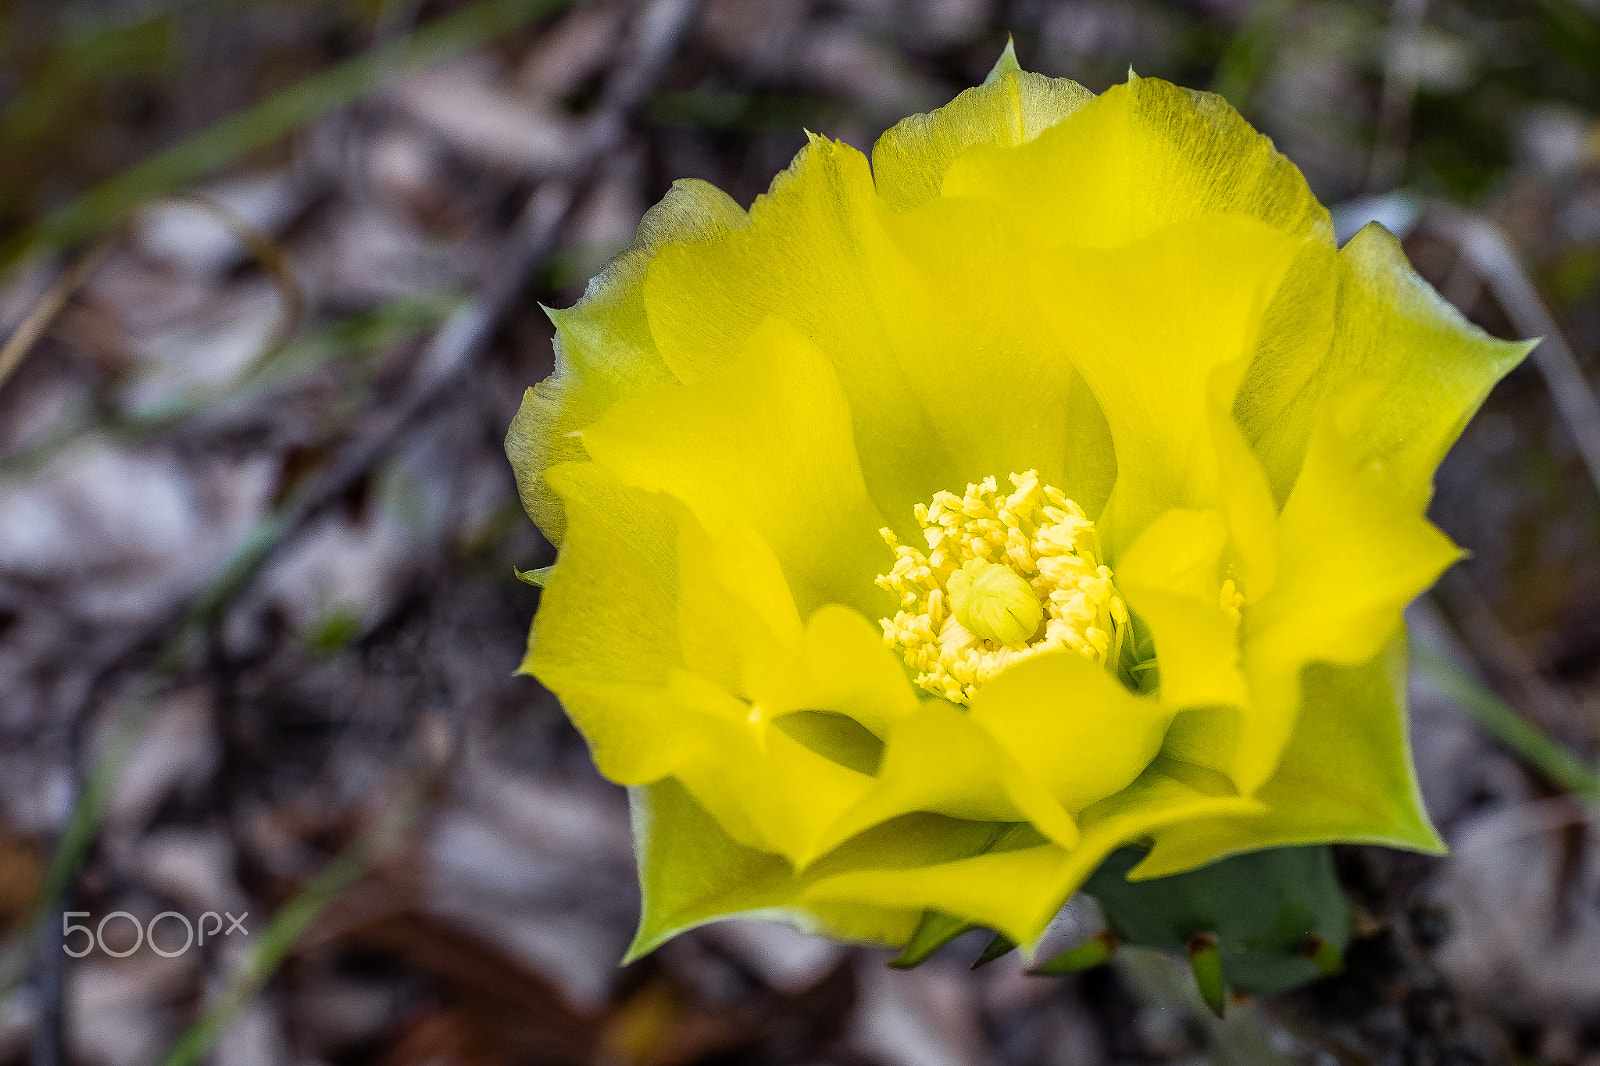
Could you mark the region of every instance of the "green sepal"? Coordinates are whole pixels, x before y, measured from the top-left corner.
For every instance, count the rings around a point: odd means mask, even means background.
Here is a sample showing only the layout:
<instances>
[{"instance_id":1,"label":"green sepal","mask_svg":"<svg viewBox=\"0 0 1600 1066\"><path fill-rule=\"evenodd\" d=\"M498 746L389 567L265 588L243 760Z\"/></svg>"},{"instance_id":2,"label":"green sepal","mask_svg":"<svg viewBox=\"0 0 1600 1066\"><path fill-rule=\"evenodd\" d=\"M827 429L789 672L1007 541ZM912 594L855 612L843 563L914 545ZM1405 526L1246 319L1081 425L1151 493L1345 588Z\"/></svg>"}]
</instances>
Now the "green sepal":
<instances>
[{"instance_id":1,"label":"green sepal","mask_svg":"<svg viewBox=\"0 0 1600 1066\"><path fill-rule=\"evenodd\" d=\"M1202 933L1216 939L1217 960L1226 988L1253 994L1271 994L1323 977L1329 965L1336 965L1351 937L1350 907L1336 879L1330 848L1319 846L1270 849L1231 857L1183 874L1137 882L1127 881L1126 874L1144 855L1128 847L1114 853L1084 887L1100 904L1110 929L1125 942L1192 959L1191 941ZM1305 950L1318 937L1314 959Z\"/></svg>"},{"instance_id":2,"label":"green sepal","mask_svg":"<svg viewBox=\"0 0 1600 1066\"><path fill-rule=\"evenodd\" d=\"M513 571L517 579L529 585L541 588L545 587L550 573L554 565L522 571L513 567Z\"/></svg>"},{"instance_id":3,"label":"green sepal","mask_svg":"<svg viewBox=\"0 0 1600 1066\"><path fill-rule=\"evenodd\" d=\"M911 969L917 967L938 950L976 926L961 919L935 911L925 911L921 921L899 956L889 961L887 965L896 969Z\"/></svg>"},{"instance_id":4,"label":"green sepal","mask_svg":"<svg viewBox=\"0 0 1600 1066\"><path fill-rule=\"evenodd\" d=\"M1034 976L1051 976L1077 972L1099 966L1110 960L1120 946L1122 940L1113 930L1106 929L1087 941L1054 957L1041 965L1029 971Z\"/></svg>"},{"instance_id":5,"label":"green sepal","mask_svg":"<svg viewBox=\"0 0 1600 1066\"><path fill-rule=\"evenodd\" d=\"M1189 939L1188 954L1191 967L1202 1000L1217 1018L1223 1018L1226 1012L1227 986L1224 976L1218 940L1210 934L1200 932Z\"/></svg>"},{"instance_id":6,"label":"green sepal","mask_svg":"<svg viewBox=\"0 0 1600 1066\"><path fill-rule=\"evenodd\" d=\"M1344 966L1343 952L1336 945L1317 934L1313 933L1305 939L1300 946L1300 953L1312 962L1323 975L1333 976L1343 972Z\"/></svg>"},{"instance_id":7,"label":"green sepal","mask_svg":"<svg viewBox=\"0 0 1600 1066\"><path fill-rule=\"evenodd\" d=\"M976 970L1000 958L1016 949L1016 943L1004 935L997 932L979 956L971 965L970 970Z\"/></svg>"}]
</instances>

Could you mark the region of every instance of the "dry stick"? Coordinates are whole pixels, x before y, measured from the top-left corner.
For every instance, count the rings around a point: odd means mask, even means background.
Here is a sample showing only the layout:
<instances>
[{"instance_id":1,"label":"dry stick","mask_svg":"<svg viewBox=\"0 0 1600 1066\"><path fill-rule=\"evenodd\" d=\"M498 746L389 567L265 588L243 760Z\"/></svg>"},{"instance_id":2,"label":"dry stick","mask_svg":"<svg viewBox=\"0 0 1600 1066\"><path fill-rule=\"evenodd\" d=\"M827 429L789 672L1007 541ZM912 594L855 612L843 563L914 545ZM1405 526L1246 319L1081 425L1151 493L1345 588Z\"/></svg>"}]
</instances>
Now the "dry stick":
<instances>
[{"instance_id":1,"label":"dry stick","mask_svg":"<svg viewBox=\"0 0 1600 1066\"><path fill-rule=\"evenodd\" d=\"M0 349L0 387L4 384L66 306L70 299L103 261L121 234L118 229L107 233L45 292Z\"/></svg>"},{"instance_id":2,"label":"dry stick","mask_svg":"<svg viewBox=\"0 0 1600 1066\"><path fill-rule=\"evenodd\" d=\"M1386 192L1393 187L1403 174L1410 131L1412 110L1419 81L1417 44L1428 0L1394 0L1386 50L1385 71L1378 121L1377 137L1369 165L1368 188L1373 194Z\"/></svg>"},{"instance_id":3,"label":"dry stick","mask_svg":"<svg viewBox=\"0 0 1600 1066\"><path fill-rule=\"evenodd\" d=\"M165 645L153 670L162 677L176 671L231 601L244 590L270 557L316 513L358 481L393 442L400 432L465 372L516 299L533 267L555 251L560 229L582 180L623 137L629 115L644 99L696 19L702 0L657 0L635 18L630 61L618 69L603 91L601 106L568 179L544 182L533 194L514 225L502 267L481 298L462 308L437 332L418 361L396 404L372 418L323 470L279 512L261 523L203 594L185 611L179 629ZM127 751L113 744L112 757L99 760L86 798L74 812L76 848L58 855L53 867L64 885L85 853ZM258 987L289 949L286 943L254 961L251 987ZM316 900L332 899L325 889L347 883L346 864L367 861L341 856L325 885L311 894ZM113 725L113 736L137 737L149 713L142 708ZM224 1020L208 1015L203 1021L202 1047L225 1031L225 1022L245 1001L236 1001ZM174 1061L190 1062L197 1045L187 1038L174 1052ZM45 914L54 910L54 893L41 902ZM307 914L306 923L322 907L320 902ZM305 923L297 920L288 927L298 931Z\"/></svg>"},{"instance_id":4,"label":"dry stick","mask_svg":"<svg viewBox=\"0 0 1600 1066\"><path fill-rule=\"evenodd\" d=\"M276 284L280 297L279 316L262 350L246 367L245 375L256 371L293 339L299 329L305 306L304 291L282 247L271 235L230 209L207 197L190 193L176 193L153 202L150 208L169 204L192 208L207 215L245 247Z\"/></svg>"},{"instance_id":5,"label":"dry stick","mask_svg":"<svg viewBox=\"0 0 1600 1066\"><path fill-rule=\"evenodd\" d=\"M701 0L657 0L637 16L631 48L633 62L621 67L603 91L601 109L580 141L584 147L566 179L546 181L533 193L514 225L502 265L481 298L471 302L453 315L426 346L399 400L364 425L306 490L295 498L275 520L280 527L256 560L257 569L317 511L349 490L388 448L400 431L465 372L517 298L531 269L555 251L561 226L584 178L623 137L629 115L643 100L698 14Z\"/></svg>"},{"instance_id":6,"label":"dry stick","mask_svg":"<svg viewBox=\"0 0 1600 1066\"><path fill-rule=\"evenodd\" d=\"M1464 568L1456 568L1440 583L1435 593L1458 622L1463 636L1474 657L1487 665L1490 675L1508 684L1537 726L1549 732L1569 718L1571 710L1566 699L1542 678L1496 615L1488 600Z\"/></svg>"},{"instance_id":7,"label":"dry stick","mask_svg":"<svg viewBox=\"0 0 1600 1066\"><path fill-rule=\"evenodd\" d=\"M329 68L224 119L93 188L17 235L0 242L0 272L31 253L68 247L104 228L151 198L189 184L325 114L358 100L382 87L384 78L422 70L454 57L551 12L568 0L482 0L466 8L442 17L389 45L384 45Z\"/></svg>"},{"instance_id":8,"label":"dry stick","mask_svg":"<svg viewBox=\"0 0 1600 1066\"><path fill-rule=\"evenodd\" d=\"M422 815L423 799L430 786L437 783L443 766L432 769L426 782L407 791L398 802L390 804L371 829L345 848L312 877L276 913L215 1002L182 1034L160 1061L161 1066L193 1066L203 1060L323 911L369 870L398 849Z\"/></svg>"},{"instance_id":9,"label":"dry stick","mask_svg":"<svg viewBox=\"0 0 1600 1066\"><path fill-rule=\"evenodd\" d=\"M1466 713L1489 735L1555 786L1590 803L1600 805L1600 773L1583 758L1551 738L1474 676L1463 664L1473 661L1452 630L1432 597L1422 597L1408 611L1411 627L1411 663L1414 674Z\"/></svg>"},{"instance_id":10,"label":"dry stick","mask_svg":"<svg viewBox=\"0 0 1600 1066\"><path fill-rule=\"evenodd\" d=\"M1503 232L1496 225L1478 218L1449 211L1431 222L1454 241L1467 259L1481 275L1509 317L1515 330L1524 336L1543 338L1531 354L1577 447L1596 489L1600 491L1600 404L1548 307L1542 300Z\"/></svg>"}]
</instances>

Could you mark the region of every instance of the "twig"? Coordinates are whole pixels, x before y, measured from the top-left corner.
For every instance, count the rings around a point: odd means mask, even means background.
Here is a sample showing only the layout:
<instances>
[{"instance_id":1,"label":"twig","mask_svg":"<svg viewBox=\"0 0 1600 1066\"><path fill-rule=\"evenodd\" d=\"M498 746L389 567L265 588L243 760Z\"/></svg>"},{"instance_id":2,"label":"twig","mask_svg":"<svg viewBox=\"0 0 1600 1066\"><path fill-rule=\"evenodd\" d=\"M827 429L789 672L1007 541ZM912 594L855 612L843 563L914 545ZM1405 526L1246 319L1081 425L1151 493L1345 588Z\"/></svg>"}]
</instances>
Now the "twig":
<instances>
[{"instance_id":1,"label":"twig","mask_svg":"<svg viewBox=\"0 0 1600 1066\"><path fill-rule=\"evenodd\" d=\"M1519 706L1526 706L1539 728L1551 730L1572 713L1567 700L1541 677L1495 614L1488 601L1464 568L1456 568L1436 587L1435 594L1459 624L1461 633L1475 658L1486 665L1490 677L1508 686Z\"/></svg>"},{"instance_id":2,"label":"twig","mask_svg":"<svg viewBox=\"0 0 1600 1066\"><path fill-rule=\"evenodd\" d=\"M65 1061L64 991L65 959L61 944L49 936L36 937L38 1008L34 1023L31 1066L58 1066ZM70 904L65 899L53 909L45 926L46 930L60 927L63 912Z\"/></svg>"},{"instance_id":3,"label":"twig","mask_svg":"<svg viewBox=\"0 0 1600 1066\"><path fill-rule=\"evenodd\" d=\"M1295 0L1258 0L1250 5L1223 53L1210 84L1210 90L1224 97L1240 111L1248 114L1252 96L1264 72L1271 61L1273 50L1296 6Z\"/></svg>"},{"instance_id":4,"label":"twig","mask_svg":"<svg viewBox=\"0 0 1600 1066\"><path fill-rule=\"evenodd\" d=\"M1428 0L1393 0L1376 137L1368 172L1368 191L1375 194L1389 191L1403 175L1411 125L1411 116L1419 80L1417 46Z\"/></svg>"},{"instance_id":5,"label":"twig","mask_svg":"<svg viewBox=\"0 0 1600 1066\"><path fill-rule=\"evenodd\" d=\"M121 235L118 229L106 234L44 293L0 349L0 387L4 384L65 307L71 298L99 266Z\"/></svg>"},{"instance_id":6,"label":"twig","mask_svg":"<svg viewBox=\"0 0 1600 1066\"><path fill-rule=\"evenodd\" d=\"M530 196L513 229L502 265L481 297L463 307L437 332L415 365L396 403L367 420L325 468L276 513L263 521L200 595L184 610L151 669L152 688L158 689L180 669L226 609L270 559L316 513L358 481L410 422L464 374L520 294L531 269L552 253L581 181L622 138L630 113L638 107L696 18L701 0L656 0L635 21L629 58L608 83L581 156L568 179L547 181ZM54 859L36 915L49 913L65 891L94 838L122 766L150 717L150 700L135 700L113 723L111 735L77 803ZM6 960L0 958L0 1003L10 992Z\"/></svg>"},{"instance_id":7,"label":"twig","mask_svg":"<svg viewBox=\"0 0 1600 1066\"><path fill-rule=\"evenodd\" d=\"M0 246L0 271L34 251L69 247L152 198L190 184L248 152L270 144L298 127L373 93L385 84L381 76L394 77L423 70L463 53L563 6L571 0L482 0L477 5L441 18L400 40L341 63L229 117L94 188Z\"/></svg>"},{"instance_id":8,"label":"twig","mask_svg":"<svg viewBox=\"0 0 1600 1066\"><path fill-rule=\"evenodd\" d=\"M175 1043L160 1061L161 1066L192 1066L205 1058L241 1012L282 964L303 935L329 905L402 843L421 816L427 784L411 789L399 803L390 806L371 831L351 843L312 878L277 912L219 998Z\"/></svg>"},{"instance_id":9,"label":"twig","mask_svg":"<svg viewBox=\"0 0 1600 1066\"><path fill-rule=\"evenodd\" d=\"M280 301L278 320L259 354L248 364L244 374L254 373L290 342L298 331L305 306L304 291L282 247L272 236L227 207L207 197L190 193L174 193L146 206L155 207L169 204L192 208L207 215L245 247L272 279L278 290Z\"/></svg>"},{"instance_id":10,"label":"twig","mask_svg":"<svg viewBox=\"0 0 1600 1066\"><path fill-rule=\"evenodd\" d=\"M569 178L544 181L530 197L515 224L502 261L485 293L456 312L428 343L397 403L373 416L312 483L281 512L251 565L252 574L315 513L347 492L389 448L398 433L467 371L471 364L518 297L531 270L555 250L562 225L582 183L603 156L620 143L629 117L642 101L699 13L700 0L657 0L637 16L630 46L632 62L621 67L603 90L601 109L580 141L585 147Z\"/></svg>"},{"instance_id":11,"label":"twig","mask_svg":"<svg viewBox=\"0 0 1600 1066\"><path fill-rule=\"evenodd\" d=\"M283 401L304 385L303 378L341 359L356 359L439 328L462 300L459 290L447 290L420 297L403 297L367 311L299 335L277 349L267 347L240 372L219 385L184 390L158 404L113 417L97 417L92 405L84 402L70 409L49 434L0 460L0 478L30 478L91 429L119 442L136 443L181 426L192 432L203 432L219 419L239 419ZM369 367L368 378L377 371Z\"/></svg>"},{"instance_id":12,"label":"twig","mask_svg":"<svg viewBox=\"0 0 1600 1066\"><path fill-rule=\"evenodd\" d=\"M174 203L204 212L245 246L277 285L280 298L279 318L260 353L248 365L245 376L258 370L295 336L304 307L303 291L283 251L272 237L224 206L199 195L177 194L151 202L149 208ZM91 249L42 296L0 350L0 388L6 382L74 296L126 233L127 226L120 224L103 235Z\"/></svg>"},{"instance_id":13,"label":"twig","mask_svg":"<svg viewBox=\"0 0 1600 1066\"><path fill-rule=\"evenodd\" d=\"M1413 607L1429 624L1413 628L1411 659L1415 673L1443 696L1467 712L1483 730L1560 789L1593 803L1600 803L1600 774L1566 747L1551 739L1473 676L1435 643L1450 638L1435 608L1423 600Z\"/></svg>"},{"instance_id":14,"label":"twig","mask_svg":"<svg viewBox=\"0 0 1600 1066\"><path fill-rule=\"evenodd\" d=\"M285 535L293 533L314 512L349 489L387 449L399 431L464 373L519 295L532 268L555 250L561 225L575 199L578 186L604 154L621 139L628 116L643 99L698 12L697 0L658 0L638 16L633 42L634 62L622 67L605 88L602 107L582 141L585 153L572 178L545 182L535 191L517 219L502 262L485 294L454 314L426 347L399 402L376 416L334 460L308 492L284 514Z\"/></svg>"},{"instance_id":15,"label":"twig","mask_svg":"<svg viewBox=\"0 0 1600 1066\"><path fill-rule=\"evenodd\" d=\"M1557 408L1573 438L1596 489L1600 491L1600 404L1554 317L1538 293L1502 230L1484 219L1453 212L1437 212L1430 222L1457 243L1462 253L1483 278L1510 319L1515 330L1524 336L1541 338L1531 357L1545 380Z\"/></svg>"}]
</instances>

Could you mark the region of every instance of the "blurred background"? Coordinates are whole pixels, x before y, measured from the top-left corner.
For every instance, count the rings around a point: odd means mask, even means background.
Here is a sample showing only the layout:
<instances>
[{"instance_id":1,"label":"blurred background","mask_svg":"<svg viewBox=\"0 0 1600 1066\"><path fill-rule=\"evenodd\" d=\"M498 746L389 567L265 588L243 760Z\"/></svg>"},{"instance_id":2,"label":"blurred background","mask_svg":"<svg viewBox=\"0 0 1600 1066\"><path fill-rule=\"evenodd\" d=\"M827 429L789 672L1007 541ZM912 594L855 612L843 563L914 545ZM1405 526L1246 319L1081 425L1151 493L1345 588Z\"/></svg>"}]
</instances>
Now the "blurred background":
<instances>
[{"instance_id":1,"label":"blurred background","mask_svg":"<svg viewBox=\"0 0 1600 1066\"><path fill-rule=\"evenodd\" d=\"M0 447L0 1063L105 1065L711 1064L1500 1063L1600 1066L1600 779L1600 406L1600 4L1593 0L480 0L10 0L0 5ZM885 957L742 922L705 929L619 970L637 908L624 794L600 780L554 701L515 669L539 592L515 576L554 557L519 509L500 441L525 387L550 372L552 332L538 305L567 306L676 177L710 179L747 205L815 130L866 149L887 125L983 79L1011 32L1023 66L1104 90L1132 69L1224 94L1302 168L1346 234L1375 217L1403 236L1418 270L1491 333L1546 341L1497 391L1440 473L1434 517L1473 556L1412 613L1420 664L1412 695L1417 757L1430 808L1455 850L1445 859L1339 848L1359 933L1345 975L1210 1020L1171 964L1136 952L1072 979L1029 979L1013 957L968 974L982 941L965 940L912 973L885 970ZM1092 912L1069 911L1062 942L1094 932Z\"/></svg>"}]
</instances>

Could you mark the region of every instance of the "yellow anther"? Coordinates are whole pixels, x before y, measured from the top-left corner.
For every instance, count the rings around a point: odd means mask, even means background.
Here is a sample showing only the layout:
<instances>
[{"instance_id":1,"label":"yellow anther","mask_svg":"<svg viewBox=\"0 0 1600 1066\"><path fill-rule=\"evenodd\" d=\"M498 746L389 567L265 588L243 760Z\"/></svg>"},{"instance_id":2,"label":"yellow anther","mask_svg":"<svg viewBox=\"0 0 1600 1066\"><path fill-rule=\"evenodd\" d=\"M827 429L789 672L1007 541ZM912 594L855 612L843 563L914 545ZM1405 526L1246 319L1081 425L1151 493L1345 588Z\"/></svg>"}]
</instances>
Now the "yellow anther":
<instances>
[{"instance_id":1,"label":"yellow anther","mask_svg":"<svg viewBox=\"0 0 1600 1066\"><path fill-rule=\"evenodd\" d=\"M1219 600L1220 605L1236 624L1241 621L1242 615L1241 610L1244 600L1242 592L1238 590L1236 584L1232 579L1224 580L1220 593Z\"/></svg>"},{"instance_id":2,"label":"yellow anther","mask_svg":"<svg viewBox=\"0 0 1600 1066\"><path fill-rule=\"evenodd\" d=\"M882 619L885 640L918 672L917 683L925 690L959 703L967 703L981 685L1012 664L1049 650L1072 649L1092 661L1115 660L1128 625L1128 610L1113 586L1111 569L1099 564L1095 527L1079 506L1054 487L1040 484L1035 471L1010 475L1014 491L1001 495L994 476L968 486L963 497L944 491L913 508L929 552L901 544L889 529L881 533L895 555L894 565L876 583L899 596L902 608L893 619Z\"/></svg>"}]
</instances>

